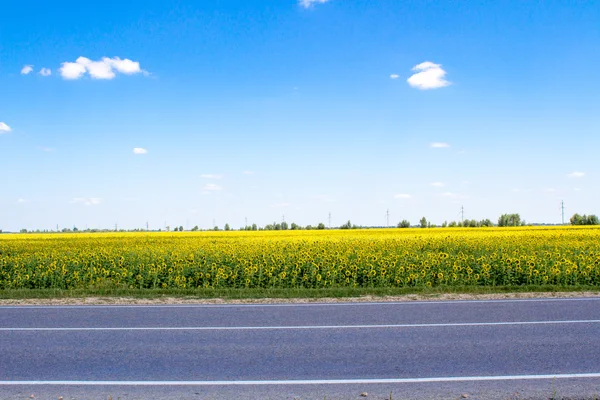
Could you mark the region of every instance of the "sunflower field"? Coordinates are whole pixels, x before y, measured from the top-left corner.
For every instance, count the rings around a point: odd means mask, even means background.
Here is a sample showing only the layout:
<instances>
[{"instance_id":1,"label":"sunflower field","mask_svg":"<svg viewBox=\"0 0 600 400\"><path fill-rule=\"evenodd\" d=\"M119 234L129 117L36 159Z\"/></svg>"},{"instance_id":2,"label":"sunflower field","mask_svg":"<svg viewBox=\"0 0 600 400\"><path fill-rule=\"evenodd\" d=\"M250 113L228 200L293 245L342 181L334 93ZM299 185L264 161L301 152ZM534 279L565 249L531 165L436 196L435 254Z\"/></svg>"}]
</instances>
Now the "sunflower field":
<instances>
[{"instance_id":1,"label":"sunflower field","mask_svg":"<svg viewBox=\"0 0 600 400\"><path fill-rule=\"evenodd\" d=\"M111 288L149 289L158 288L305 288L349 287L360 288L483 286L508 286L552 284L561 286L600 285L600 229L592 227L477 228L387 229L302 231L131 233L23 234L0 234L0 289L78 289Z\"/></svg>"}]
</instances>

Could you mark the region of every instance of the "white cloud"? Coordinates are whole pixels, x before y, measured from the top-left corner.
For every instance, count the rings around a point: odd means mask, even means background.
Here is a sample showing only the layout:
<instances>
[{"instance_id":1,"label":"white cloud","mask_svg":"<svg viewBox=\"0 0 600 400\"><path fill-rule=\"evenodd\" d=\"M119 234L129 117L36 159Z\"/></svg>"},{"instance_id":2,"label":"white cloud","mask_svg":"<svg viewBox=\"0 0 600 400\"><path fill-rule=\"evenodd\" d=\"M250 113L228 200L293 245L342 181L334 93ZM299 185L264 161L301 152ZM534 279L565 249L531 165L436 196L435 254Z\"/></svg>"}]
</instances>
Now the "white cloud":
<instances>
[{"instance_id":1,"label":"white cloud","mask_svg":"<svg viewBox=\"0 0 600 400\"><path fill-rule=\"evenodd\" d=\"M253 171L246 170L242 172L244 173L242 174L247 175L253 175L256 173Z\"/></svg>"},{"instance_id":2,"label":"white cloud","mask_svg":"<svg viewBox=\"0 0 600 400\"><path fill-rule=\"evenodd\" d=\"M430 147L435 148L449 148L450 146L450 144L442 142L434 142L430 144Z\"/></svg>"},{"instance_id":3,"label":"white cloud","mask_svg":"<svg viewBox=\"0 0 600 400\"><path fill-rule=\"evenodd\" d=\"M585 176L585 173L583 172L576 171L566 175L569 177L572 178L581 178Z\"/></svg>"},{"instance_id":4,"label":"white cloud","mask_svg":"<svg viewBox=\"0 0 600 400\"><path fill-rule=\"evenodd\" d=\"M80 79L86 72L94 79L100 79L109 80L115 78L117 72L128 75L147 72L141 69L139 63L128 59L121 59L117 57L112 58L104 57L99 61L94 61L84 57L80 57L74 62L64 62L60 68L61 76L65 79Z\"/></svg>"},{"instance_id":5,"label":"white cloud","mask_svg":"<svg viewBox=\"0 0 600 400\"><path fill-rule=\"evenodd\" d=\"M27 202L25 199L21 198L20 197L17 201L17 203L22 204Z\"/></svg>"},{"instance_id":6,"label":"white cloud","mask_svg":"<svg viewBox=\"0 0 600 400\"><path fill-rule=\"evenodd\" d=\"M402 194L398 194L394 195L394 198L399 199L410 199L412 196L410 194L400 193Z\"/></svg>"},{"instance_id":7,"label":"white cloud","mask_svg":"<svg viewBox=\"0 0 600 400\"><path fill-rule=\"evenodd\" d=\"M219 174L203 174L202 173L201 178L210 179L222 179L223 177L223 175Z\"/></svg>"},{"instance_id":8,"label":"white cloud","mask_svg":"<svg viewBox=\"0 0 600 400\"><path fill-rule=\"evenodd\" d=\"M97 205L101 203L102 199L98 198L84 198L78 197L80 198L73 198L70 202L70 203L75 204L83 204L87 206Z\"/></svg>"},{"instance_id":9,"label":"white cloud","mask_svg":"<svg viewBox=\"0 0 600 400\"><path fill-rule=\"evenodd\" d=\"M407 79L408 84L412 87L422 90L432 89L444 87L450 85L450 82L444 79L446 72L442 69L440 64L436 64L428 61L414 66L412 70L417 72Z\"/></svg>"},{"instance_id":10,"label":"white cloud","mask_svg":"<svg viewBox=\"0 0 600 400\"><path fill-rule=\"evenodd\" d=\"M143 148L137 148L137 147L133 149L133 153L137 155L141 155L146 154L148 153L147 149Z\"/></svg>"},{"instance_id":11,"label":"white cloud","mask_svg":"<svg viewBox=\"0 0 600 400\"><path fill-rule=\"evenodd\" d=\"M445 185L444 183L440 182L435 182L431 183L431 186L438 187L444 187Z\"/></svg>"},{"instance_id":12,"label":"white cloud","mask_svg":"<svg viewBox=\"0 0 600 400\"><path fill-rule=\"evenodd\" d=\"M390 77L392 79L398 79L399 77L399 75L397 74L391 74Z\"/></svg>"},{"instance_id":13,"label":"white cloud","mask_svg":"<svg viewBox=\"0 0 600 400\"><path fill-rule=\"evenodd\" d=\"M11 127L6 124L7 123L1 122L0 123L0 134L5 133L11 132L12 131Z\"/></svg>"},{"instance_id":14,"label":"white cloud","mask_svg":"<svg viewBox=\"0 0 600 400\"><path fill-rule=\"evenodd\" d=\"M21 74L23 75L27 75L33 71L33 66L31 65L25 65L21 70Z\"/></svg>"},{"instance_id":15,"label":"white cloud","mask_svg":"<svg viewBox=\"0 0 600 400\"><path fill-rule=\"evenodd\" d=\"M208 183L204 185L203 189L207 191L220 191L224 188L223 187L212 183Z\"/></svg>"},{"instance_id":16,"label":"white cloud","mask_svg":"<svg viewBox=\"0 0 600 400\"><path fill-rule=\"evenodd\" d=\"M50 69L46 68L42 68L39 73L41 75L45 77L50 76L52 73Z\"/></svg>"},{"instance_id":17,"label":"white cloud","mask_svg":"<svg viewBox=\"0 0 600 400\"><path fill-rule=\"evenodd\" d=\"M86 69L83 65L76 63L68 62L64 62L59 70L61 75L65 79L72 80L76 80L82 77L86 73Z\"/></svg>"},{"instance_id":18,"label":"white cloud","mask_svg":"<svg viewBox=\"0 0 600 400\"><path fill-rule=\"evenodd\" d=\"M47 147L39 146L37 148L42 151L47 152L51 152L56 151L54 150L56 149Z\"/></svg>"},{"instance_id":19,"label":"white cloud","mask_svg":"<svg viewBox=\"0 0 600 400\"><path fill-rule=\"evenodd\" d=\"M325 3L329 1L330 0L299 0L299 5L305 8L310 8L313 4L320 3Z\"/></svg>"}]
</instances>

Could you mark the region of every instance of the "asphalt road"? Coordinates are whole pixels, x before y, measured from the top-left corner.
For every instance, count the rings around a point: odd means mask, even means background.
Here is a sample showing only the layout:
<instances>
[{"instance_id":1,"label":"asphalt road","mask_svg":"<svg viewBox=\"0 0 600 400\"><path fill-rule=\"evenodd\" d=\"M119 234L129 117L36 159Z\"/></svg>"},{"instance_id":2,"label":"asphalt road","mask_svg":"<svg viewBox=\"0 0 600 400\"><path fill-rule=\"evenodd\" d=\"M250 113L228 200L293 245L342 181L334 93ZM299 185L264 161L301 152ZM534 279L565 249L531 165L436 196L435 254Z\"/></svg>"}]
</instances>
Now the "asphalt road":
<instances>
[{"instance_id":1,"label":"asphalt road","mask_svg":"<svg viewBox=\"0 0 600 400\"><path fill-rule=\"evenodd\" d=\"M360 393L368 393L368 398L432 398L455 399L467 393L470 398L547 398L551 397L590 398L600 394L600 298L489 301L460 301L438 302L177 306L0 307L0 399L49 398L144 398L310 399L361 398Z\"/></svg>"}]
</instances>

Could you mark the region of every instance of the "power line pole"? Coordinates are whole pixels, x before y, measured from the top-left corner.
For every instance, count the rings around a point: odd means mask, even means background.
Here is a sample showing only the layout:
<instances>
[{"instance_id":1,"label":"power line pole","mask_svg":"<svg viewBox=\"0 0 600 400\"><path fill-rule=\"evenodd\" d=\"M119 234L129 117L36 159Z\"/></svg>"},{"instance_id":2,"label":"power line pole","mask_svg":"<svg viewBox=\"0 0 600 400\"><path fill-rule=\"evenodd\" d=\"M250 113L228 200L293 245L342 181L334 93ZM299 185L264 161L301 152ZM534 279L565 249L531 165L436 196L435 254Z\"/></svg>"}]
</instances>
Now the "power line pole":
<instances>
[{"instance_id":1,"label":"power line pole","mask_svg":"<svg viewBox=\"0 0 600 400\"><path fill-rule=\"evenodd\" d=\"M461 222L464 222L464 206L461 206Z\"/></svg>"},{"instance_id":2,"label":"power line pole","mask_svg":"<svg viewBox=\"0 0 600 400\"><path fill-rule=\"evenodd\" d=\"M328 225L330 229L331 227L331 212L329 212L328 219Z\"/></svg>"},{"instance_id":3,"label":"power line pole","mask_svg":"<svg viewBox=\"0 0 600 400\"><path fill-rule=\"evenodd\" d=\"M387 209L386 214L386 227L390 228L389 227L389 218L390 216L389 209Z\"/></svg>"},{"instance_id":4,"label":"power line pole","mask_svg":"<svg viewBox=\"0 0 600 400\"><path fill-rule=\"evenodd\" d=\"M564 201L561 201L561 207L562 221L562 225L564 225L565 224L564 219Z\"/></svg>"},{"instance_id":5,"label":"power line pole","mask_svg":"<svg viewBox=\"0 0 600 400\"><path fill-rule=\"evenodd\" d=\"M147 220L146 225L146 231L149 231L149 224Z\"/></svg>"}]
</instances>

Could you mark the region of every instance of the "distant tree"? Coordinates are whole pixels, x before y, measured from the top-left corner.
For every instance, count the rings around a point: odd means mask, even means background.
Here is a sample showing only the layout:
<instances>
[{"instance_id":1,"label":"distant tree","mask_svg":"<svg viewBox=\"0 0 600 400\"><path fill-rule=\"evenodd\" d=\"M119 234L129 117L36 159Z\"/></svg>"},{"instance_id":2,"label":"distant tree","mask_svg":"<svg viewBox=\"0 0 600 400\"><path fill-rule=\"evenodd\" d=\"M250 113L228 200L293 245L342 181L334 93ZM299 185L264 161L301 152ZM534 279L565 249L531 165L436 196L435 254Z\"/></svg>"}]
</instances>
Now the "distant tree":
<instances>
[{"instance_id":1,"label":"distant tree","mask_svg":"<svg viewBox=\"0 0 600 400\"><path fill-rule=\"evenodd\" d=\"M253 222L251 229L253 231L257 231L258 229L256 224L254 223Z\"/></svg>"},{"instance_id":2,"label":"distant tree","mask_svg":"<svg viewBox=\"0 0 600 400\"><path fill-rule=\"evenodd\" d=\"M479 222L479 226L484 227L493 227L494 225L492 221L488 219L484 219Z\"/></svg>"},{"instance_id":3,"label":"distant tree","mask_svg":"<svg viewBox=\"0 0 600 400\"><path fill-rule=\"evenodd\" d=\"M199 228L197 225L193 227L192 230L194 232L198 231L199 229Z\"/></svg>"},{"instance_id":4,"label":"distant tree","mask_svg":"<svg viewBox=\"0 0 600 400\"><path fill-rule=\"evenodd\" d=\"M583 225L583 217L577 213L570 218L570 223L573 225Z\"/></svg>"},{"instance_id":5,"label":"distant tree","mask_svg":"<svg viewBox=\"0 0 600 400\"><path fill-rule=\"evenodd\" d=\"M231 229L229 224L227 222L224 226L224 230L226 231L230 231Z\"/></svg>"},{"instance_id":6,"label":"distant tree","mask_svg":"<svg viewBox=\"0 0 600 400\"><path fill-rule=\"evenodd\" d=\"M595 215L589 215L587 218L586 224L589 225L599 225L600 223L600 222L599 218Z\"/></svg>"},{"instance_id":7,"label":"distant tree","mask_svg":"<svg viewBox=\"0 0 600 400\"><path fill-rule=\"evenodd\" d=\"M454 228L452 227L457 227L457 223L456 221L451 221L448 225L448 227Z\"/></svg>"},{"instance_id":8,"label":"distant tree","mask_svg":"<svg viewBox=\"0 0 600 400\"><path fill-rule=\"evenodd\" d=\"M410 223L409 221L405 219L398 223L397 227L400 228L410 228Z\"/></svg>"},{"instance_id":9,"label":"distant tree","mask_svg":"<svg viewBox=\"0 0 600 400\"><path fill-rule=\"evenodd\" d=\"M20 230L20 233L27 233L27 229L24 228Z\"/></svg>"},{"instance_id":10,"label":"distant tree","mask_svg":"<svg viewBox=\"0 0 600 400\"><path fill-rule=\"evenodd\" d=\"M352 227L351 221L349 219L346 223L340 226L340 229L351 229Z\"/></svg>"},{"instance_id":11,"label":"distant tree","mask_svg":"<svg viewBox=\"0 0 600 400\"><path fill-rule=\"evenodd\" d=\"M220 230L218 226L215 225L213 228L213 231L219 231Z\"/></svg>"},{"instance_id":12,"label":"distant tree","mask_svg":"<svg viewBox=\"0 0 600 400\"><path fill-rule=\"evenodd\" d=\"M292 222L290 227L292 231L293 230L297 230L301 229L301 227L295 223L293 222Z\"/></svg>"},{"instance_id":13,"label":"distant tree","mask_svg":"<svg viewBox=\"0 0 600 400\"><path fill-rule=\"evenodd\" d=\"M585 215L574 214L570 219L571 224L574 225L596 225L600 224L600 222L597 216L592 214L592 215Z\"/></svg>"},{"instance_id":14,"label":"distant tree","mask_svg":"<svg viewBox=\"0 0 600 400\"><path fill-rule=\"evenodd\" d=\"M446 221L444 221L441 226L442 228L446 228L448 226L448 222Z\"/></svg>"},{"instance_id":15,"label":"distant tree","mask_svg":"<svg viewBox=\"0 0 600 400\"><path fill-rule=\"evenodd\" d=\"M518 214L504 214L499 217L498 224L499 227L520 226L522 225L521 216L517 213Z\"/></svg>"},{"instance_id":16,"label":"distant tree","mask_svg":"<svg viewBox=\"0 0 600 400\"><path fill-rule=\"evenodd\" d=\"M420 224L420 228L427 228L428 224L427 219L424 217L422 217L419 222Z\"/></svg>"},{"instance_id":17,"label":"distant tree","mask_svg":"<svg viewBox=\"0 0 600 400\"><path fill-rule=\"evenodd\" d=\"M321 230L325 229L325 227L324 223L320 223L317 225L317 229Z\"/></svg>"},{"instance_id":18,"label":"distant tree","mask_svg":"<svg viewBox=\"0 0 600 400\"><path fill-rule=\"evenodd\" d=\"M289 227L288 226L287 222L283 221L280 226L281 226L281 229L284 230L288 230Z\"/></svg>"}]
</instances>

